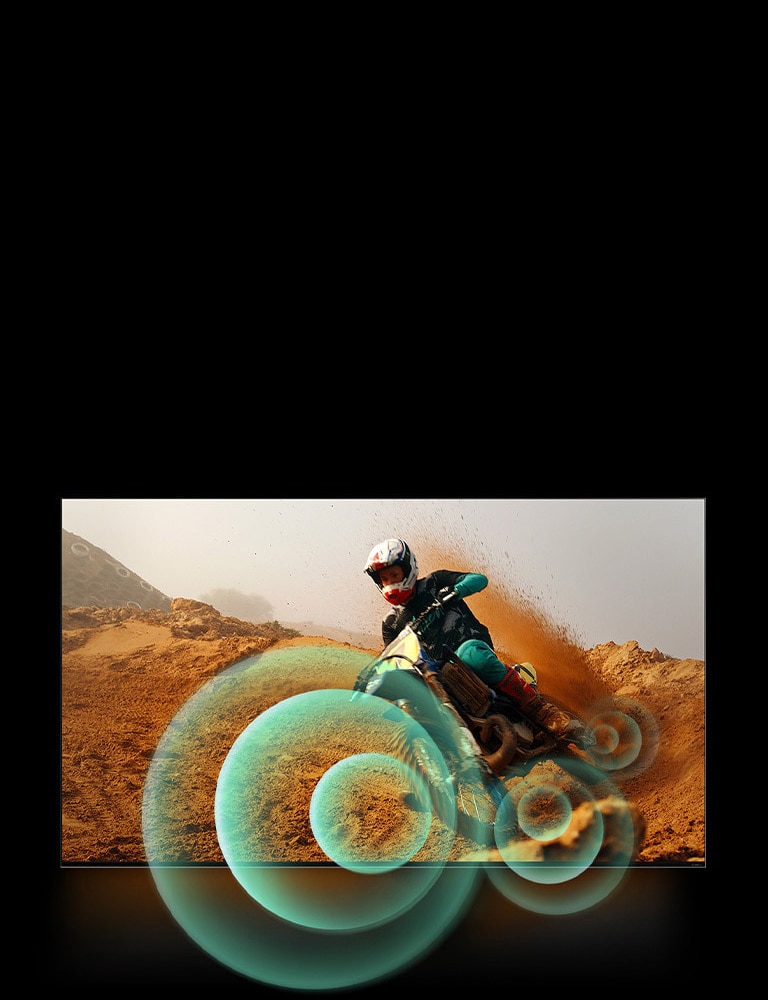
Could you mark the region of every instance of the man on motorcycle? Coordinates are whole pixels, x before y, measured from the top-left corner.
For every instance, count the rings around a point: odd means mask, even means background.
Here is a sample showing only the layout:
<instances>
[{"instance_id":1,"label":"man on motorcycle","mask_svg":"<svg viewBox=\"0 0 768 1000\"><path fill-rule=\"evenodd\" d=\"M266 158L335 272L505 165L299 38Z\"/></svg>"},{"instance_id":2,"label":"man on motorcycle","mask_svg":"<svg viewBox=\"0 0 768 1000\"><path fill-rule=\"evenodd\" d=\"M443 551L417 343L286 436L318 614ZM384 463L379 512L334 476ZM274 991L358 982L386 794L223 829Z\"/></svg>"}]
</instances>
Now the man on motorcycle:
<instances>
[{"instance_id":1,"label":"man on motorcycle","mask_svg":"<svg viewBox=\"0 0 768 1000\"><path fill-rule=\"evenodd\" d=\"M422 646L427 655L438 664L445 661L444 646L453 652L489 686L505 694L517 703L522 711L557 737L564 735L572 720L567 714L542 699L535 687L522 678L518 669L519 665L507 666L496 656L489 629L476 618L463 599L482 590L489 584L484 574L438 570L419 579L416 556L402 539L390 538L375 546L368 556L365 571L374 581L388 603L394 607L382 620L382 638L385 646L391 642L407 623L415 618L436 599L441 601L444 610L421 630Z\"/></svg>"}]
</instances>

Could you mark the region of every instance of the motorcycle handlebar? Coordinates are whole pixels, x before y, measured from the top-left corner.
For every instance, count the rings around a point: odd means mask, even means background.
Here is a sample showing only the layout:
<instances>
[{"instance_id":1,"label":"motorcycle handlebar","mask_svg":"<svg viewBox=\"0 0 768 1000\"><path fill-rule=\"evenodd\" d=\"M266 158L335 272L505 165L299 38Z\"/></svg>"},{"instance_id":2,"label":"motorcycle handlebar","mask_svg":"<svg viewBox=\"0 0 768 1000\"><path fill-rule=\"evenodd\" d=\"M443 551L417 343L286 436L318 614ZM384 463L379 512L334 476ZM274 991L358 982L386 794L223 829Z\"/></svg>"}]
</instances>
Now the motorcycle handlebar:
<instances>
[{"instance_id":1,"label":"motorcycle handlebar","mask_svg":"<svg viewBox=\"0 0 768 1000\"><path fill-rule=\"evenodd\" d=\"M457 597L456 591L450 591L443 599L437 598L425 608L422 612L411 624L411 627L416 633L424 620L433 612L438 610L442 610L447 603Z\"/></svg>"},{"instance_id":2,"label":"motorcycle handlebar","mask_svg":"<svg viewBox=\"0 0 768 1000\"><path fill-rule=\"evenodd\" d=\"M444 605L458 596L455 591L450 591L441 600L439 596L423 610L421 614L411 622L410 627L418 636L421 624L426 620L427 616L436 611L443 609ZM375 671L377 665L382 661L379 657L363 669L358 676L353 687L353 691L357 693L364 691L368 682Z\"/></svg>"}]
</instances>

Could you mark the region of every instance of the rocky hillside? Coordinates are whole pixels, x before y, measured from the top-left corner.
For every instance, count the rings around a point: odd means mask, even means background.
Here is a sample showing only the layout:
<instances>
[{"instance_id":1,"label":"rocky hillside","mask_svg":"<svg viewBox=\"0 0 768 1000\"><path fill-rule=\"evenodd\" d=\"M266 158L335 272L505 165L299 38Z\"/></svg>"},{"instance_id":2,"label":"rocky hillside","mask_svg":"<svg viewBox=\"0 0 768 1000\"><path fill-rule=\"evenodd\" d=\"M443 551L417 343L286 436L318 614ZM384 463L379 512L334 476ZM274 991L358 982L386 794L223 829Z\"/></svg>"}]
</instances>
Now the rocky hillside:
<instances>
[{"instance_id":1,"label":"rocky hillside","mask_svg":"<svg viewBox=\"0 0 768 1000\"><path fill-rule=\"evenodd\" d=\"M69 607L89 606L118 607L130 607L141 610L148 609L170 610L172 600L103 550L77 535L62 529L62 604Z\"/></svg>"}]
</instances>

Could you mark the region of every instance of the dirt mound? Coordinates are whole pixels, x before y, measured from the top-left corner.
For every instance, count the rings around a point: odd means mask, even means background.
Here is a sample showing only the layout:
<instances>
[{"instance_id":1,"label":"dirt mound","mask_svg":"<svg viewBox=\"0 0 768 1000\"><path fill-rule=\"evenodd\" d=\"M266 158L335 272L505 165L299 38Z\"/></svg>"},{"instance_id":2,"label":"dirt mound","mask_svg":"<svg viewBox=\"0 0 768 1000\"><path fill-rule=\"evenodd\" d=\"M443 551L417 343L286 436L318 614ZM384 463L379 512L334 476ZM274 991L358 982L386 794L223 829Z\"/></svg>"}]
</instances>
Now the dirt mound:
<instances>
[{"instance_id":1,"label":"dirt mound","mask_svg":"<svg viewBox=\"0 0 768 1000\"><path fill-rule=\"evenodd\" d=\"M648 833L638 860L672 863L703 861L705 857L705 674L703 661L692 659L673 659L655 649L649 652L642 650L634 640L619 646L612 642L596 646L587 653L587 664L598 675L618 699L645 707L658 728L657 749L654 758L645 769L639 769L622 784L622 792L641 807Z\"/></svg>"}]
</instances>

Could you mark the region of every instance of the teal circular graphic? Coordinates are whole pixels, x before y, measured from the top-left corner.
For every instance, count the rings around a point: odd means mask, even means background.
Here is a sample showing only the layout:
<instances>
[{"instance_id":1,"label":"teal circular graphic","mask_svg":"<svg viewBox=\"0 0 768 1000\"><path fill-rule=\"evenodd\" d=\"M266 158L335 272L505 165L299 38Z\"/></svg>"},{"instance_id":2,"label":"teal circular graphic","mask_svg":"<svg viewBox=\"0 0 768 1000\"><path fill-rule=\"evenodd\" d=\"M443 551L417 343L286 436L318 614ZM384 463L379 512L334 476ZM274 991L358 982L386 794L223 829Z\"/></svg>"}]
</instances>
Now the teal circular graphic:
<instances>
[{"instance_id":1,"label":"teal circular graphic","mask_svg":"<svg viewBox=\"0 0 768 1000\"><path fill-rule=\"evenodd\" d=\"M316 991L342 990L365 986L390 978L423 960L457 927L477 895L485 876L482 869L473 866L445 867L429 892L398 918L375 927L349 932L322 932L284 922L253 901L225 868L186 868L153 866L152 873L158 892L176 921L196 944L218 962L240 974L257 981L289 990ZM302 869L297 876L312 881L315 892L333 894L335 884L323 877L336 875L337 869ZM362 876L371 892L379 879Z\"/></svg>"},{"instance_id":2,"label":"teal circular graphic","mask_svg":"<svg viewBox=\"0 0 768 1000\"><path fill-rule=\"evenodd\" d=\"M589 755L594 764L603 770L614 772L616 778L627 779L633 777L648 767L656 757L659 744L659 727L652 713L638 700L620 695L603 700L593 707L588 715L588 723L596 738L596 743L589 751Z\"/></svg>"},{"instance_id":3,"label":"teal circular graphic","mask_svg":"<svg viewBox=\"0 0 768 1000\"><path fill-rule=\"evenodd\" d=\"M573 810L568 796L556 788L536 785L525 792L518 802L517 821L523 833L542 842L556 839L564 833L570 824Z\"/></svg>"},{"instance_id":4,"label":"teal circular graphic","mask_svg":"<svg viewBox=\"0 0 768 1000\"><path fill-rule=\"evenodd\" d=\"M596 741L596 746L592 748L595 759L600 759L604 756L613 753L618 747L620 740L619 734L617 730L610 720L602 718L596 718L594 727L592 731Z\"/></svg>"},{"instance_id":5,"label":"teal circular graphic","mask_svg":"<svg viewBox=\"0 0 768 1000\"><path fill-rule=\"evenodd\" d=\"M145 850L154 882L175 920L197 944L219 962L254 980L292 990L343 990L388 978L422 959L442 941L466 912L484 877L483 867L445 864L454 835L449 823L456 813L446 764L432 737L407 714L384 699L352 693L354 678L371 657L361 651L323 646L295 646L266 652L235 665L209 681L178 711L159 742L145 782L142 815ZM344 785L363 793L375 812L377 794L403 796L418 813L387 832L389 846L373 855L379 864L364 872L342 867L330 854L346 862L343 837L334 837L333 809L346 809L352 815L361 804L359 793L345 801ZM315 840L317 830L329 853L317 842L318 863L299 863L291 856L297 845L282 840L274 816L294 807L285 787L297 782L314 789L305 816L298 817L302 842ZM211 789L211 819L190 824L188 791L206 781L211 762L219 761L218 779ZM431 806L424 775L435 777L441 789L439 820ZM199 856L213 833L226 865ZM422 838L433 845L438 822L440 836L427 864L417 859ZM365 735L365 750L344 734L357 728ZM313 748L324 766L312 768ZM338 758L328 765L329 749Z\"/></svg>"},{"instance_id":6,"label":"teal circular graphic","mask_svg":"<svg viewBox=\"0 0 768 1000\"><path fill-rule=\"evenodd\" d=\"M487 873L491 884L507 899L515 905L532 912L549 916L562 916L580 913L606 900L622 881L626 873L626 867L592 867L585 869L575 880L547 882L543 880L534 882L509 868L499 867L490 867Z\"/></svg>"},{"instance_id":7,"label":"teal circular graphic","mask_svg":"<svg viewBox=\"0 0 768 1000\"><path fill-rule=\"evenodd\" d=\"M313 832L320 846L330 859L344 869L370 874L391 871L412 859L427 840L432 818L428 792L422 779L404 763L387 755L367 753L349 757L332 766L318 782L310 803L310 820ZM426 808L416 811L402 805L400 823L394 829L377 822L374 804L369 802L370 797L390 798L404 802L409 795L424 803ZM356 803L352 811L349 803Z\"/></svg>"},{"instance_id":8,"label":"teal circular graphic","mask_svg":"<svg viewBox=\"0 0 768 1000\"><path fill-rule=\"evenodd\" d=\"M374 925L395 916L414 903L437 880L452 840L442 840L443 856L403 877L397 870L425 843L433 816L422 800L417 811L405 806L411 794L421 795L423 788L407 764L391 755L395 751L405 757L414 741L431 744L433 760L441 760L436 745L417 722L387 701L364 694L353 696L350 690L327 689L307 692L282 701L257 717L236 740L220 772L215 795L215 818L220 847L232 873L254 900L286 921L326 930L346 930ZM367 873L378 873L377 886L361 875L367 865L346 863L333 881L333 892L317 893L313 879L297 875L297 868L284 866L263 829L267 803L278 802L285 777L275 766L275 745L311 747L313 739L326 745L336 739L338 761L316 779L304 827L305 837L316 836L311 805L315 803L315 820L324 839L317 844L325 853L323 860L341 863L331 855L349 840L359 843L374 836L375 820L366 822L365 811L375 811L375 796L382 793L381 774L386 760L387 793L400 799L399 825L381 832L385 847ZM343 734L352 722L366 737L375 754L352 754ZM329 812L320 818L327 791ZM353 774L358 784L340 781ZM449 776L444 763L442 777Z\"/></svg>"},{"instance_id":9,"label":"teal circular graphic","mask_svg":"<svg viewBox=\"0 0 768 1000\"><path fill-rule=\"evenodd\" d=\"M513 792L508 792L498 811L495 828L496 843L502 857L510 869L530 881L546 884L563 882L576 878L593 863L602 845L604 832L601 813L595 808L595 800L588 787L561 764L560 770L538 775L533 772L522 781Z\"/></svg>"},{"instance_id":10,"label":"teal circular graphic","mask_svg":"<svg viewBox=\"0 0 768 1000\"><path fill-rule=\"evenodd\" d=\"M202 950L240 975L283 989L310 991L348 990L384 980L421 961L456 928L486 877L515 906L554 916L584 910L604 899L620 881L632 853L633 824L612 824L614 847L611 863L604 866L605 843L591 865L566 881L532 881L526 861L507 853L513 863L448 863L458 821L471 817L479 783L476 776L455 795L455 730L450 724L422 727L390 700L351 692L354 679L371 660L366 652L323 645L285 646L239 662L208 681L175 715L158 743L145 783L142 813L145 852L156 887L173 917ZM491 829L491 843L505 821L519 843L537 843L546 853L569 812L576 816L582 804L535 783L501 804L500 823L488 828L485 817L477 829ZM416 815L389 812L400 818L378 847L369 843L363 857L334 819L344 810L360 819L360 837L382 800L409 800ZM586 767L573 776L583 784L582 798L610 794L620 797L602 769ZM291 791L298 783L310 791L295 836L284 840L279 815L295 807ZM636 707L629 714L639 725L644 744L633 763L611 773L612 779L643 763L653 746L653 720ZM190 816L190 794L210 785L210 817ZM442 838L427 864L418 855L435 842L436 829ZM359 724L364 742L345 739L351 723ZM297 851L315 846L311 864L297 859ZM398 693L413 702L422 697L423 687ZM561 879L564 868L548 860L537 869L552 868ZM227 862L210 862L213 847Z\"/></svg>"},{"instance_id":11,"label":"teal circular graphic","mask_svg":"<svg viewBox=\"0 0 768 1000\"><path fill-rule=\"evenodd\" d=\"M489 866L488 875L494 886L515 904L532 911L551 915L573 913L590 908L613 891L633 859L635 831L631 813L616 787L601 770L580 760L560 757L533 768L512 785L498 811L495 829L497 847L506 865Z\"/></svg>"},{"instance_id":12,"label":"teal circular graphic","mask_svg":"<svg viewBox=\"0 0 768 1000\"><path fill-rule=\"evenodd\" d=\"M590 749L593 760L602 768L608 770L619 770L636 761L642 747L642 737L640 728L635 720L623 713L611 712L595 716L593 730L597 742Z\"/></svg>"}]
</instances>

